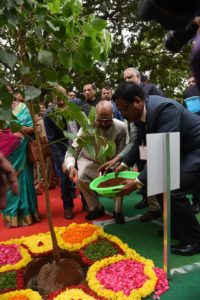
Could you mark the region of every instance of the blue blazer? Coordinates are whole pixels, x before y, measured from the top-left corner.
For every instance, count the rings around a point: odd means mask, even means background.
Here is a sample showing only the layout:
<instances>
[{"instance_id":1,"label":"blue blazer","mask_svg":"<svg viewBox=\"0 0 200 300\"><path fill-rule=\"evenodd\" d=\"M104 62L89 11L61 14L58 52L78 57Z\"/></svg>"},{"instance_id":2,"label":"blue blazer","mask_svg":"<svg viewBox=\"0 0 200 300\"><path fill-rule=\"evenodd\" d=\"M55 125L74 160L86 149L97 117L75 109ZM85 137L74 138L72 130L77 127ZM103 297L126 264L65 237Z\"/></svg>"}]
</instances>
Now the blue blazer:
<instances>
[{"instance_id":1,"label":"blue blazer","mask_svg":"<svg viewBox=\"0 0 200 300\"><path fill-rule=\"evenodd\" d=\"M200 171L200 117L190 112L186 109L178 102L164 97L158 96L150 96L145 100L146 106L146 124L138 121L139 127L138 134L138 138L124 161L126 163L129 165L133 165L136 160L135 154L139 155L138 150L134 149L141 143L147 133L157 133L176 132L180 132L180 160L181 171L190 172L196 171ZM140 174L138 178L141 182L146 183L147 181L147 172L146 167Z\"/></svg>"}]
</instances>

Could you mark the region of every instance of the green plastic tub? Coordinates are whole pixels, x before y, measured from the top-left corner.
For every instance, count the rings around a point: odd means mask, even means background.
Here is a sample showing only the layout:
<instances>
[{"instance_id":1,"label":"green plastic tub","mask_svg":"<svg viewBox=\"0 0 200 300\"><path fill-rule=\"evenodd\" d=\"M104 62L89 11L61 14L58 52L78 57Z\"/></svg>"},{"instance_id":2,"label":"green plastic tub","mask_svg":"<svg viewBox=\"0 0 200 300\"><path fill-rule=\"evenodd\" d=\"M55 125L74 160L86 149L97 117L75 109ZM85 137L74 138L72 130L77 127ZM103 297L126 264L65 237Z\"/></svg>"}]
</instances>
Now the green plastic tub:
<instances>
[{"instance_id":1,"label":"green plastic tub","mask_svg":"<svg viewBox=\"0 0 200 300\"><path fill-rule=\"evenodd\" d=\"M109 179L115 178L116 174L116 173L112 172L114 173L109 173L105 175L98 177L91 182L89 187L100 195L107 197L112 197L116 196L119 191L118 189L124 186L122 185L115 186L111 187L107 187L103 188L102 187L98 187L99 184ZM121 177L125 179L135 179L139 174L138 172L128 171L123 171L118 173L118 177Z\"/></svg>"}]
</instances>

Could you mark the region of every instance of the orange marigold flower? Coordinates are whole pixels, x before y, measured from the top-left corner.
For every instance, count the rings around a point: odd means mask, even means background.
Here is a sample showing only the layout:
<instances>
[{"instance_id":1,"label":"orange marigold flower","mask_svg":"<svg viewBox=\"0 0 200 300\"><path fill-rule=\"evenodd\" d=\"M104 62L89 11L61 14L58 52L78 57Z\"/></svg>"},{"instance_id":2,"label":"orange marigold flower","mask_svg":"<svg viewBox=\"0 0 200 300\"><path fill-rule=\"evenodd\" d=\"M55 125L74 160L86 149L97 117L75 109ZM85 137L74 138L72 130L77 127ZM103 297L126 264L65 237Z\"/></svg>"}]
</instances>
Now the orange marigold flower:
<instances>
[{"instance_id":1,"label":"orange marigold flower","mask_svg":"<svg viewBox=\"0 0 200 300\"><path fill-rule=\"evenodd\" d=\"M96 230L97 229L93 226L89 224L87 225L89 226L83 226L85 227L78 225L76 226L76 230L73 229L75 228L67 228L65 232L62 235L63 240L68 243L75 244L83 242L84 240L85 239L93 235L93 234Z\"/></svg>"}]
</instances>

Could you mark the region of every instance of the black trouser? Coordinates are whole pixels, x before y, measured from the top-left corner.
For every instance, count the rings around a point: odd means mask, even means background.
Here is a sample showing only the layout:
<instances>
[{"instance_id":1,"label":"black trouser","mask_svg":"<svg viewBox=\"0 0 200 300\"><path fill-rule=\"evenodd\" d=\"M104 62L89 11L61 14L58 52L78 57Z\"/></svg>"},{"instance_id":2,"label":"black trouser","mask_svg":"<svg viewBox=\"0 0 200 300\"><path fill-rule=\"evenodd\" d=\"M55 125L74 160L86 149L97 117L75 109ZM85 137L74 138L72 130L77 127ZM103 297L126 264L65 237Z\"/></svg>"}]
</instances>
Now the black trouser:
<instances>
[{"instance_id":1,"label":"black trouser","mask_svg":"<svg viewBox=\"0 0 200 300\"><path fill-rule=\"evenodd\" d=\"M199 204L200 206L200 190L199 189L195 189L192 194L192 204Z\"/></svg>"},{"instance_id":2,"label":"black trouser","mask_svg":"<svg viewBox=\"0 0 200 300\"><path fill-rule=\"evenodd\" d=\"M189 200L188 200L185 195L196 189L200 189L200 172L181 172L180 179L180 189L175 190L171 192L171 227L172 231L177 235L179 239L182 244L187 244L199 242L200 244L200 227L199 223L196 218L196 217L192 211L192 207ZM162 195L158 195L158 200L162 206Z\"/></svg>"}]
</instances>

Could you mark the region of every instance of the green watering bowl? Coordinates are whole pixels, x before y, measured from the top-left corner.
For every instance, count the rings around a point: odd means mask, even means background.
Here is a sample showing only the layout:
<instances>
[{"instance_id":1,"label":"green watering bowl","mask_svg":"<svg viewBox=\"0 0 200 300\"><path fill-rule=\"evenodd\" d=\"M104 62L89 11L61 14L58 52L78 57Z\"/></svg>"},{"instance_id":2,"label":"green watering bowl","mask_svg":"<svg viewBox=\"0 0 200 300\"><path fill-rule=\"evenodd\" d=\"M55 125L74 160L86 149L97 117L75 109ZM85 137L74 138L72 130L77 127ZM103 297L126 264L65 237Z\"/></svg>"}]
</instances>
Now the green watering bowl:
<instances>
[{"instance_id":1,"label":"green watering bowl","mask_svg":"<svg viewBox=\"0 0 200 300\"><path fill-rule=\"evenodd\" d=\"M118 189L124 186L122 185L121 185L110 187L98 187L99 184L110 179L115 178L116 174L116 173L112 172L114 173L109 173L105 175L98 177L91 182L90 184L90 188L99 194L106 197L112 197L116 196L119 191ZM139 174L138 172L128 171L123 171L118 173L118 177L120 177L126 179L135 179Z\"/></svg>"}]
</instances>

